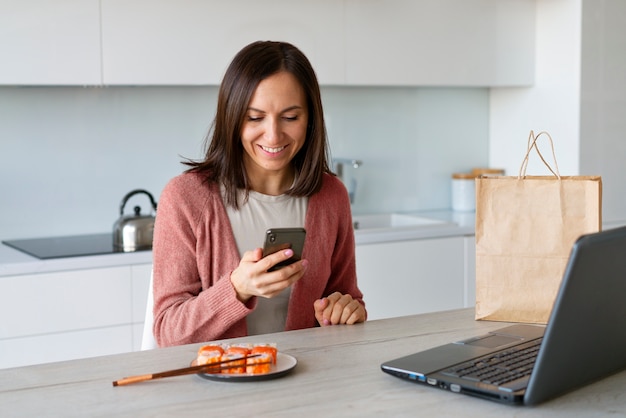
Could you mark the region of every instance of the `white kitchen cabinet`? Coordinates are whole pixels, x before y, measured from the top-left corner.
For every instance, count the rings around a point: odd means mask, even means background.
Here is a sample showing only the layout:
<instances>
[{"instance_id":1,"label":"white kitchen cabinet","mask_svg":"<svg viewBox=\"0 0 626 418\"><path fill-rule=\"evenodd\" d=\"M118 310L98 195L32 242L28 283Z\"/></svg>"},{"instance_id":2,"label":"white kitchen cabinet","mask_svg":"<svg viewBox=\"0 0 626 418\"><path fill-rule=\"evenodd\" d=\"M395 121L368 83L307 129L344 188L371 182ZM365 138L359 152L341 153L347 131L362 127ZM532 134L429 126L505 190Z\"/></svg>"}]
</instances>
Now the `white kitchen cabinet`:
<instances>
[{"instance_id":1,"label":"white kitchen cabinet","mask_svg":"<svg viewBox=\"0 0 626 418\"><path fill-rule=\"evenodd\" d=\"M474 307L476 300L476 251L475 236L464 236L464 307Z\"/></svg>"},{"instance_id":2,"label":"white kitchen cabinet","mask_svg":"<svg viewBox=\"0 0 626 418\"><path fill-rule=\"evenodd\" d=\"M132 342L132 328L127 325L92 329L37 335L0 340L0 368L17 367L28 365L107 355L133 351Z\"/></svg>"},{"instance_id":3,"label":"white kitchen cabinet","mask_svg":"<svg viewBox=\"0 0 626 418\"><path fill-rule=\"evenodd\" d=\"M0 331L0 367L7 367L125 352L140 348L141 332L137 335L137 329L142 329L151 265L144 265L112 267L0 277Z\"/></svg>"},{"instance_id":4,"label":"white kitchen cabinet","mask_svg":"<svg viewBox=\"0 0 626 418\"><path fill-rule=\"evenodd\" d=\"M369 319L377 319L465 307L465 282L464 269L465 243L463 235L452 237L425 239L357 245L356 252L358 284L364 295Z\"/></svg>"},{"instance_id":5,"label":"white kitchen cabinet","mask_svg":"<svg viewBox=\"0 0 626 418\"><path fill-rule=\"evenodd\" d=\"M194 85L219 84L227 66L236 52L251 41L269 39L289 41L301 48L313 64L322 85L374 85L415 86L434 85L457 86L529 86L534 82L534 15L535 5L533 0L501 0L497 2L482 0L343 0L303 1L269 0L261 7L253 0L230 2L189 0L184 2L141 0L102 0L102 44L104 85Z\"/></svg>"},{"instance_id":6,"label":"white kitchen cabinet","mask_svg":"<svg viewBox=\"0 0 626 418\"><path fill-rule=\"evenodd\" d=\"M101 85L100 22L100 0L2 0L0 4L0 55L2 63L0 67L0 85Z\"/></svg>"},{"instance_id":7,"label":"white kitchen cabinet","mask_svg":"<svg viewBox=\"0 0 626 418\"><path fill-rule=\"evenodd\" d=\"M534 42L535 0L524 0L346 0L345 46L346 60L346 83L350 85L465 86L531 86L534 81Z\"/></svg>"},{"instance_id":8,"label":"white kitchen cabinet","mask_svg":"<svg viewBox=\"0 0 626 418\"><path fill-rule=\"evenodd\" d=\"M300 48L313 63L319 79L324 84L344 84L343 2L335 0L294 1L288 0L267 0L261 4L254 0L242 0L234 2L206 1L102 0L102 35L103 79L105 85L219 85L228 64L239 50L250 42L258 40L279 40L291 42Z\"/></svg>"},{"instance_id":9,"label":"white kitchen cabinet","mask_svg":"<svg viewBox=\"0 0 626 418\"><path fill-rule=\"evenodd\" d=\"M0 85L219 85L229 61L245 45L256 40L285 40L297 45L311 60L322 85L447 86L529 86L534 82L534 0L307 0L295 2L288 0L268 0L261 6L254 0L227 2L215 0L56 0L0 1L0 54L3 64L0 70Z\"/></svg>"}]
</instances>

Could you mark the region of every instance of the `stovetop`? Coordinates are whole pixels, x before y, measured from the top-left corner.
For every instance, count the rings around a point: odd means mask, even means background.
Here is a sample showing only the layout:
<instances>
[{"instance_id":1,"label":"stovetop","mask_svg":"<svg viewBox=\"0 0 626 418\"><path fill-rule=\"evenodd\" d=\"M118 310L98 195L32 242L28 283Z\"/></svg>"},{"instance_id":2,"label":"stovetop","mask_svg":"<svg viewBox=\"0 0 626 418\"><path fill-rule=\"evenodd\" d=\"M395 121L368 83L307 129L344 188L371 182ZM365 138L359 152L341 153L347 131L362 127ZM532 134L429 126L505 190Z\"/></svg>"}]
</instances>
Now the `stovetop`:
<instances>
[{"instance_id":1,"label":"stovetop","mask_svg":"<svg viewBox=\"0 0 626 418\"><path fill-rule=\"evenodd\" d=\"M1 241L6 245L40 259L49 259L71 257L108 254L119 252L114 250L112 233L68 236Z\"/></svg>"}]
</instances>

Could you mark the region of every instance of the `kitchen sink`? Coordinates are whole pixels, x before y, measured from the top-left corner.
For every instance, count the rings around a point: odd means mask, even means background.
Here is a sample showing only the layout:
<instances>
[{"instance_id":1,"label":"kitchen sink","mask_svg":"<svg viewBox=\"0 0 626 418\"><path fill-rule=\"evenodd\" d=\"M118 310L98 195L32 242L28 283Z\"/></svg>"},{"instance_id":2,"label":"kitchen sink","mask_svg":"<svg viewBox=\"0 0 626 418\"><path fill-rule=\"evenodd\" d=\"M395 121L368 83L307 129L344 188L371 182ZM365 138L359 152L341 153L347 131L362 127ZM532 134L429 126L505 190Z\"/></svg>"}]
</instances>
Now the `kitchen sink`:
<instances>
[{"instance_id":1,"label":"kitchen sink","mask_svg":"<svg viewBox=\"0 0 626 418\"><path fill-rule=\"evenodd\" d=\"M443 220L411 215L394 213L384 213L382 214L360 215L353 216L353 223L355 231L382 229L411 228L435 226L449 224L450 222Z\"/></svg>"}]
</instances>

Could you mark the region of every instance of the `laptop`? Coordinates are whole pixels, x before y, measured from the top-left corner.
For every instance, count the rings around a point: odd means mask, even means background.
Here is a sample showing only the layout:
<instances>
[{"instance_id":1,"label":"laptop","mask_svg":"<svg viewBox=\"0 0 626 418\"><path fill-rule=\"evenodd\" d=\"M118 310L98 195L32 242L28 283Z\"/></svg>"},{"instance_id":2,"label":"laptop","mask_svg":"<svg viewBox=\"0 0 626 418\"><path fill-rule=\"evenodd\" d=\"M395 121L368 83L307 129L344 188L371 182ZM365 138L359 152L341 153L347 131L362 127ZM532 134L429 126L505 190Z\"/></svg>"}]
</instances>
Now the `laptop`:
<instances>
[{"instance_id":1,"label":"laptop","mask_svg":"<svg viewBox=\"0 0 626 418\"><path fill-rule=\"evenodd\" d=\"M520 324L505 327L487 334L440 346L386 362L381 365L382 371L409 381L454 392L510 404L534 405L553 398L619 371L626 369L626 226L583 236L574 243L547 326ZM512 359L521 355L521 360Z\"/></svg>"}]
</instances>

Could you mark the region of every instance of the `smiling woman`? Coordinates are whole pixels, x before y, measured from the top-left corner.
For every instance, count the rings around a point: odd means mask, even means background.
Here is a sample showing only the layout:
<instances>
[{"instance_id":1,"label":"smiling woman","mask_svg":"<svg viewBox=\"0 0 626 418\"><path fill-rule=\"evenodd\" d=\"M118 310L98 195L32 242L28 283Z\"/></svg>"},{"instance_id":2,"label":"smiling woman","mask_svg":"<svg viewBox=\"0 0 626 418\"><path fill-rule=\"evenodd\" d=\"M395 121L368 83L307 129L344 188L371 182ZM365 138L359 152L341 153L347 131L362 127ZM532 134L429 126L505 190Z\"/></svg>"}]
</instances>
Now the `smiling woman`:
<instances>
[{"instance_id":1,"label":"smiling woman","mask_svg":"<svg viewBox=\"0 0 626 418\"><path fill-rule=\"evenodd\" d=\"M302 328L363 322L367 316L362 294L356 283L355 247L349 198L345 187L329 168L328 147L319 86L312 66L299 49L285 42L256 42L243 48L233 59L220 86L216 115L208 136L206 156L202 161L184 161L191 168L168 183L160 197L153 242L154 278L154 333L159 346L183 344ZM277 270L272 268L295 255L291 247L263 257L261 246L267 229L288 227L305 228L315 232L307 235L301 259Z\"/></svg>"}]
</instances>

